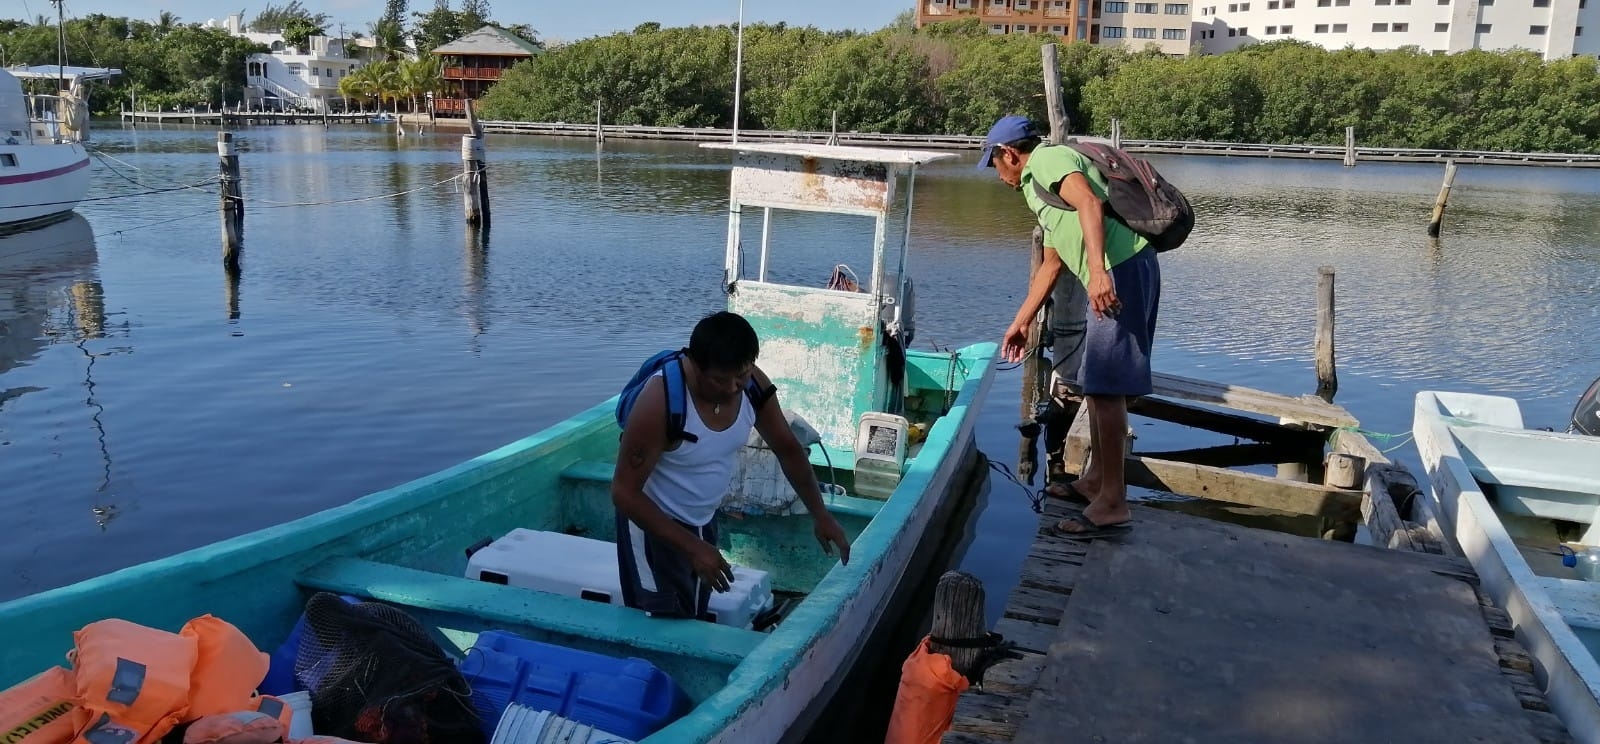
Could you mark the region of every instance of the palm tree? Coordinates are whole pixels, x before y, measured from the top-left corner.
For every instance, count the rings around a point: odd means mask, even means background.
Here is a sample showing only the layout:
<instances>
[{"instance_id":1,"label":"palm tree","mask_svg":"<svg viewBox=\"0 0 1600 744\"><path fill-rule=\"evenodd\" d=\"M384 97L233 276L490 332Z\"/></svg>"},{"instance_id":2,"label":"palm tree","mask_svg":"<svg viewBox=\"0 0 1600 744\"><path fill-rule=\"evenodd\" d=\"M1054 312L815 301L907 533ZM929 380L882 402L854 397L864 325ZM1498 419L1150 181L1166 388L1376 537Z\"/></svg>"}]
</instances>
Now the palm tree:
<instances>
[{"instance_id":1,"label":"palm tree","mask_svg":"<svg viewBox=\"0 0 1600 744\"><path fill-rule=\"evenodd\" d=\"M169 11L161 11L153 28L158 36L164 36L169 33L177 27L181 19L175 14Z\"/></svg>"},{"instance_id":2,"label":"palm tree","mask_svg":"<svg viewBox=\"0 0 1600 744\"><path fill-rule=\"evenodd\" d=\"M399 62L399 74L402 90L410 97L413 112L420 111L419 99L439 90L443 86L442 63L438 55L428 54L413 60Z\"/></svg>"},{"instance_id":3,"label":"palm tree","mask_svg":"<svg viewBox=\"0 0 1600 744\"><path fill-rule=\"evenodd\" d=\"M371 73L374 91L381 103L386 97L394 102L394 113L399 116L398 104L399 100L404 94L404 82L398 64L393 61L380 61L363 68Z\"/></svg>"},{"instance_id":4,"label":"palm tree","mask_svg":"<svg viewBox=\"0 0 1600 744\"><path fill-rule=\"evenodd\" d=\"M402 26L398 21L388 20L381 20L369 23L369 30L375 43L374 54L378 59L387 60L399 59L406 49L404 34Z\"/></svg>"}]
</instances>

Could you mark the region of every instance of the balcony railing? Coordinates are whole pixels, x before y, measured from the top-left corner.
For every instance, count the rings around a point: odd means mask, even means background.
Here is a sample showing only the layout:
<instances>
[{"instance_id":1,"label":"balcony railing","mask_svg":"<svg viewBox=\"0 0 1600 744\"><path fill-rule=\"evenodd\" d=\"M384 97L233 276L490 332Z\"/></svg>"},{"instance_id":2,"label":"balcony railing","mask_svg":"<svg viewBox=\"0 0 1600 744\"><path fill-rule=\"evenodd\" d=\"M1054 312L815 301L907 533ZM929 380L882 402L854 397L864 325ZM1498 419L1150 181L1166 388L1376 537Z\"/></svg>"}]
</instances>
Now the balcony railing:
<instances>
[{"instance_id":1,"label":"balcony railing","mask_svg":"<svg viewBox=\"0 0 1600 744\"><path fill-rule=\"evenodd\" d=\"M435 97L432 102L434 113L439 114L464 113L466 99L454 98L443 98Z\"/></svg>"},{"instance_id":2,"label":"balcony railing","mask_svg":"<svg viewBox=\"0 0 1600 744\"><path fill-rule=\"evenodd\" d=\"M503 68L454 66L442 68L442 77L446 79L461 80L499 80L505 71Z\"/></svg>"}]
</instances>

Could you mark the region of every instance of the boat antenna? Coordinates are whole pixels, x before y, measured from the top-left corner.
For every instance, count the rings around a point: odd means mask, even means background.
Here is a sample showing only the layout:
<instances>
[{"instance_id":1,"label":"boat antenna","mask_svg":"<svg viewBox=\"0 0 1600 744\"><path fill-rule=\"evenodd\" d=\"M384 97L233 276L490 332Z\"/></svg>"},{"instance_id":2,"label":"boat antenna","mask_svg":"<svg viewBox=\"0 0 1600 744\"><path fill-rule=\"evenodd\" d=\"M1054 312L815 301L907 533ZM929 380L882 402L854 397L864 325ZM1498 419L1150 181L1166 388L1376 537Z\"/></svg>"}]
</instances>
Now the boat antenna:
<instances>
[{"instance_id":1,"label":"boat antenna","mask_svg":"<svg viewBox=\"0 0 1600 744\"><path fill-rule=\"evenodd\" d=\"M65 50L64 15L64 0L50 0L56 6L58 13L58 94L65 90L64 72Z\"/></svg>"},{"instance_id":2,"label":"boat antenna","mask_svg":"<svg viewBox=\"0 0 1600 744\"><path fill-rule=\"evenodd\" d=\"M739 142L740 108L742 85L742 43L744 26L743 21L743 12L744 4L743 0L739 0L738 21L736 41L735 84L733 108L733 119L732 140L733 144Z\"/></svg>"}]
</instances>

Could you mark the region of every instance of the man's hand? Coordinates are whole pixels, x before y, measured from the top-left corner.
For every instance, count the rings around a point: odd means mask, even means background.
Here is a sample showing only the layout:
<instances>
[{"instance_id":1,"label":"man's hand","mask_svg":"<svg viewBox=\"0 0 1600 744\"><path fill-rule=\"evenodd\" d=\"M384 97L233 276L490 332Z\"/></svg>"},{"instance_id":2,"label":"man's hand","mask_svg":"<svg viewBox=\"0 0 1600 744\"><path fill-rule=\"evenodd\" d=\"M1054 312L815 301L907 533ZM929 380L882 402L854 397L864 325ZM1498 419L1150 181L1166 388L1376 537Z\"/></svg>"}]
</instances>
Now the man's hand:
<instances>
[{"instance_id":1,"label":"man's hand","mask_svg":"<svg viewBox=\"0 0 1600 744\"><path fill-rule=\"evenodd\" d=\"M850 553L850 545L842 527L832 515L824 511L814 516L814 533L825 554L834 555L834 547L838 548L840 559L843 564L848 565Z\"/></svg>"},{"instance_id":2,"label":"man's hand","mask_svg":"<svg viewBox=\"0 0 1600 744\"><path fill-rule=\"evenodd\" d=\"M692 544L689 554L690 563L697 575L717 592L728 592L734 577L731 566L725 561L717 548L704 540L696 539Z\"/></svg>"},{"instance_id":3,"label":"man's hand","mask_svg":"<svg viewBox=\"0 0 1600 744\"><path fill-rule=\"evenodd\" d=\"M1115 317L1120 310L1120 301L1116 295L1115 288L1110 273L1102 268L1090 267L1090 280L1087 287L1091 308L1098 318Z\"/></svg>"},{"instance_id":4,"label":"man's hand","mask_svg":"<svg viewBox=\"0 0 1600 744\"><path fill-rule=\"evenodd\" d=\"M1006 362L1011 363L1021 361L1030 351L1027 346L1027 327L1014 324L1007 329L1003 338L1002 357Z\"/></svg>"}]
</instances>

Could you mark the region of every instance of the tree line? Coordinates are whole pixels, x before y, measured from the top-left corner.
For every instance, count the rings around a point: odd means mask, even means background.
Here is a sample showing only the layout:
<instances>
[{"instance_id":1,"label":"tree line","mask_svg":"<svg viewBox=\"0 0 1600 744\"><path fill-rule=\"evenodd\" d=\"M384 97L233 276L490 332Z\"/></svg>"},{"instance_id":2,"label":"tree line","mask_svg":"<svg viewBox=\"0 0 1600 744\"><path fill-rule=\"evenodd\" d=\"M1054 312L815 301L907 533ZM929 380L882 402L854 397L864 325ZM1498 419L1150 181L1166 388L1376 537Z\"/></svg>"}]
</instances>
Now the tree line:
<instances>
[{"instance_id":1,"label":"tree line","mask_svg":"<svg viewBox=\"0 0 1600 744\"><path fill-rule=\"evenodd\" d=\"M185 22L171 12L163 12L153 21L96 14L66 20L62 27L67 64L121 69L122 75L90 86L90 105L93 116L115 115L124 104L166 108L236 105L244 98L247 56L269 48L223 30ZM287 45L304 48L311 36L344 34L351 39L370 38L370 44L347 47L347 55L363 60L363 67L341 81L340 91L354 103L416 107L422 96L443 87L437 58L428 52L485 25L500 25L491 19L488 0L460 0L459 10L448 0L436 0L428 12L410 12L407 0L386 0L384 13L363 31L333 28L328 15L307 8L300 0L290 0L282 5L270 4L245 23L248 31L284 34ZM40 15L32 20L0 19L0 66L56 64L58 51L56 20ZM537 32L524 23L501 26L537 45ZM40 92L55 86L39 84Z\"/></svg>"},{"instance_id":2,"label":"tree line","mask_svg":"<svg viewBox=\"0 0 1600 744\"><path fill-rule=\"evenodd\" d=\"M1112 118L1120 118L1125 138L1283 143L1342 144L1346 126L1355 126L1362 145L1451 149L1600 152L1600 69L1592 57L1545 61L1534 52L1468 52L1439 56L1413 48L1391 51L1327 50L1300 41L1258 44L1228 53L1171 58L1152 49L1136 51L1072 43L1059 48L1060 75L1073 132L1107 134ZM741 128L827 130L835 113L842 131L981 135L998 116L1020 112L1045 121L1039 46L1056 39L1046 35L992 35L976 22L942 23L915 30L903 21L875 33L835 32L778 24L745 26ZM647 23L632 30L557 47L509 71L480 104L488 118L530 121L592 121L597 100L607 124L729 127L732 121L736 30L729 26L667 28Z\"/></svg>"}]
</instances>

